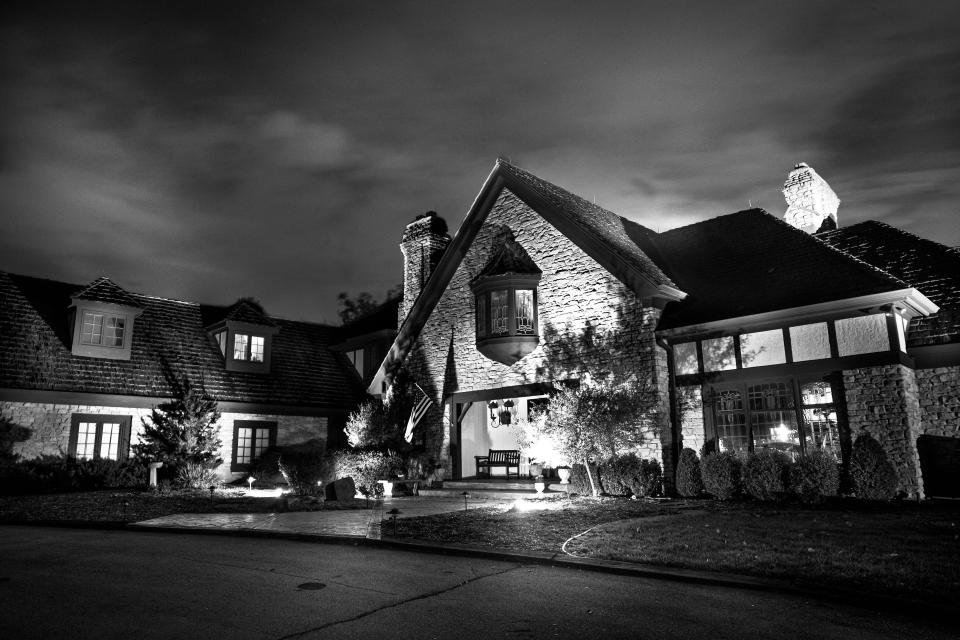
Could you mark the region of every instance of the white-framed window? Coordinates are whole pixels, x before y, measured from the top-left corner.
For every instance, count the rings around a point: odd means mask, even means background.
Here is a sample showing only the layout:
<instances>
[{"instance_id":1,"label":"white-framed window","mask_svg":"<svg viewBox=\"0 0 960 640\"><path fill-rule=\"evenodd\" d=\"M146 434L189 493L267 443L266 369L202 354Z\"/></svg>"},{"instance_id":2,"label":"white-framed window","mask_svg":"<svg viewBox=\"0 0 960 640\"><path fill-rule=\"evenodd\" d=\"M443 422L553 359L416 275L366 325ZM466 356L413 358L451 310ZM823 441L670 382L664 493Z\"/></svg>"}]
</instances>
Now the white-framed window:
<instances>
[{"instance_id":1,"label":"white-framed window","mask_svg":"<svg viewBox=\"0 0 960 640\"><path fill-rule=\"evenodd\" d=\"M102 312L84 311L82 315L80 344L87 345L119 348L123 348L126 317Z\"/></svg>"},{"instance_id":2,"label":"white-framed window","mask_svg":"<svg viewBox=\"0 0 960 640\"><path fill-rule=\"evenodd\" d=\"M265 337L261 336L241 333L235 333L233 344L233 360L246 361L260 363L264 362L265 352Z\"/></svg>"},{"instance_id":3,"label":"white-framed window","mask_svg":"<svg viewBox=\"0 0 960 640\"><path fill-rule=\"evenodd\" d=\"M233 461L231 465L231 470L236 471L248 470L268 449L276 444L277 422L235 420L234 427Z\"/></svg>"},{"instance_id":4,"label":"white-framed window","mask_svg":"<svg viewBox=\"0 0 960 640\"><path fill-rule=\"evenodd\" d=\"M131 420L130 416L84 414L73 414L71 424L69 454L79 459L102 459L125 460L128 454Z\"/></svg>"}]
</instances>

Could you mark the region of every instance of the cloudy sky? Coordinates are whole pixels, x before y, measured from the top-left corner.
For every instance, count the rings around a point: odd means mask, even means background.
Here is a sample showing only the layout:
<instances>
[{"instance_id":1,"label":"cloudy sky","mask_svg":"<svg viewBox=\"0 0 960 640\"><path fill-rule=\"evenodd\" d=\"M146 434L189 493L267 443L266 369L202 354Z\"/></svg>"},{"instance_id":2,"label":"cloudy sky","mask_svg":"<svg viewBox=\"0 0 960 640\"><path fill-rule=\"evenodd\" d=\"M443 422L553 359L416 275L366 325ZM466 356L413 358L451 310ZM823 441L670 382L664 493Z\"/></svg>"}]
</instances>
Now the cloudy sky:
<instances>
[{"instance_id":1,"label":"cloudy sky","mask_svg":"<svg viewBox=\"0 0 960 640\"><path fill-rule=\"evenodd\" d=\"M806 160L841 197L840 225L876 218L950 245L960 245L960 2L501 2L495 1L127 2L5 3L0 24L0 269L82 284L106 274L128 290L210 303L229 303L241 296L255 296L274 316L336 322L336 293L368 291L380 297L401 278L398 242L404 225L424 210L438 210L455 230L498 156L656 230L662 230L757 205L779 216L786 209L779 189L792 166Z\"/></svg>"}]
</instances>

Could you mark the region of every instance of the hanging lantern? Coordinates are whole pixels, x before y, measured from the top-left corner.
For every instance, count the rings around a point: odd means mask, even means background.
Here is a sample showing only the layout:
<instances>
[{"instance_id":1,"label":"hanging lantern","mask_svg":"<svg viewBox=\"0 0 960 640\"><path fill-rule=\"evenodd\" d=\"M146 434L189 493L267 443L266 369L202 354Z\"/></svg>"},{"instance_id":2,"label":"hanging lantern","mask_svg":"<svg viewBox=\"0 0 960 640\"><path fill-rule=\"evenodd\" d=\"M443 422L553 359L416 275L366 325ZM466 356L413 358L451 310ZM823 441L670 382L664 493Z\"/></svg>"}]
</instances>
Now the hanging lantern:
<instances>
[{"instance_id":1,"label":"hanging lantern","mask_svg":"<svg viewBox=\"0 0 960 640\"><path fill-rule=\"evenodd\" d=\"M489 412L491 425L494 427L498 427L498 413L499 405L497 401L493 399L488 405Z\"/></svg>"},{"instance_id":2,"label":"hanging lantern","mask_svg":"<svg viewBox=\"0 0 960 640\"><path fill-rule=\"evenodd\" d=\"M512 419L514 404L511 399L506 399L503 404L503 409L499 415L500 423L503 425L509 425L512 423Z\"/></svg>"}]
</instances>

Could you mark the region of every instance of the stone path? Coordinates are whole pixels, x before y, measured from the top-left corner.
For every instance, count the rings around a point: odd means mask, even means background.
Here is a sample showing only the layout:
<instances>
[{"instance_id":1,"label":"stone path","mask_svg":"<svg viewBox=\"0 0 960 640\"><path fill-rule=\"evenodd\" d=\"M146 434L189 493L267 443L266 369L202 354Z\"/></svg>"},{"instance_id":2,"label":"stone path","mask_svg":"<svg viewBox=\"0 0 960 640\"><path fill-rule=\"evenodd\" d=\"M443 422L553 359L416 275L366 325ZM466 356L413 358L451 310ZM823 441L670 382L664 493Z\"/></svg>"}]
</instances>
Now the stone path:
<instances>
[{"instance_id":1,"label":"stone path","mask_svg":"<svg viewBox=\"0 0 960 640\"><path fill-rule=\"evenodd\" d=\"M252 530L266 532L381 539L381 521L391 509L396 508L401 512L397 518L415 517L455 511L464 508L463 498L431 497L393 497L372 503L371 509L339 509L304 512L235 514L176 514L136 523L136 527L163 529L167 528L209 530ZM496 499L472 499L468 501L468 508L499 503Z\"/></svg>"}]
</instances>

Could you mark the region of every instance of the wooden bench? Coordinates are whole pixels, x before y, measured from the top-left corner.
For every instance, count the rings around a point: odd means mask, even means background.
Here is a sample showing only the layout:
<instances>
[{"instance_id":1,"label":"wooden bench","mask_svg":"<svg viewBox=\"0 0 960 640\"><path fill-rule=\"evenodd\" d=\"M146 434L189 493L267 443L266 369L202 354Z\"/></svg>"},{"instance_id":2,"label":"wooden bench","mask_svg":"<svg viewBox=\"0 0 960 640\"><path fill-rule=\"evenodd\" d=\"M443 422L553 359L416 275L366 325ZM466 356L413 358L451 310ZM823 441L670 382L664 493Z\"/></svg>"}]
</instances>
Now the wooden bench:
<instances>
[{"instance_id":1,"label":"wooden bench","mask_svg":"<svg viewBox=\"0 0 960 640\"><path fill-rule=\"evenodd\" d=\"M489 449L487 456L475 456L476 473L479 478L481 474L481 469L485 469L485 474L489 479L491 467L504 467L506 470L506 475L509 480L510 476L510 469L514 467L517 478L519 478L520 454L519 450L499 450Z\"/></svg>"}]
</instances>

